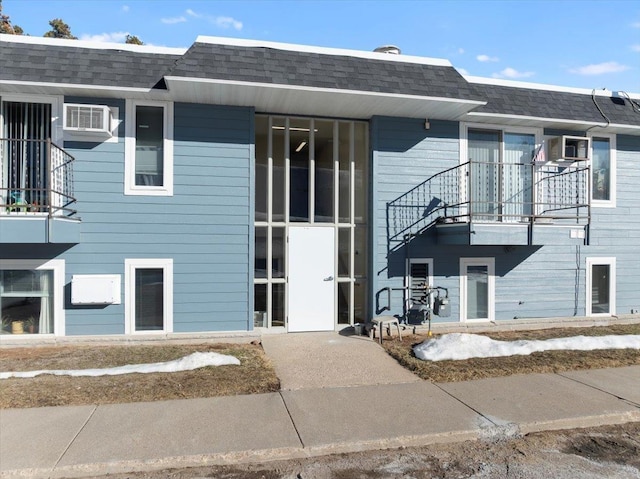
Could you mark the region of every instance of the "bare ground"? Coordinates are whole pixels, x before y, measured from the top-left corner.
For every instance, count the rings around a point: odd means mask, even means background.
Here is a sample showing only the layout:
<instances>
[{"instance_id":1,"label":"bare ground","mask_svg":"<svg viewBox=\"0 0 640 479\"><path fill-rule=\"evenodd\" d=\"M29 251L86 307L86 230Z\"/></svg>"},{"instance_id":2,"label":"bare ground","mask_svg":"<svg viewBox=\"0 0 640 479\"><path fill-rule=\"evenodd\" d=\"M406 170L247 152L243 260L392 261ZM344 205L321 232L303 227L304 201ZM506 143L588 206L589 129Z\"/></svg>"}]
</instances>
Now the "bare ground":
<instances>
[{"instance_id":1,"label":"bare ground","mask_svg":"<svg viewBox=\"0 0 640 479\"><path fill-rule=\"evenodd\" d=\"M109 479L185 479L208 478L231 479L360 479L440 478L543 479L593 478L622 479L640 478L640 422L621 425L594 428L535 433L519 437L405 448L334 455L304 459L232 466L215 466L109 475Z\"/></svg>"},{"instance_id":2,"label":"bare ground","mask_svg":"<svg viewBox=\"0 0 640 479\"><path fill-rule=\"evenodd\" d=\"M279 390L279 381L270 363L259 344L235 344L139 345L33 347L29 348L0 348L0 371L23 371L47 369L68 369L105 368L133 364L161 362L177 359L196 351L205 352L211 351L234 356L241 360L240 366L232 365L202 368L191 371L170 373L134 374L94 377L75 377L44 375L28 379L4 379L0 388L0 408L19 408L66 405L101 404L180 399L264 393Z\"/></svg>"},{"instance_id":3,"label":"bare ground","mask_svg":"<svg viewBox=\"0 0 640 479\"><path fill-rule=\"evenodd\" d=\"M22 371L46 369L67 369L104 368L124 365L159 362L177 359L196 351L213 351L238 357L241 361L241 366L208 367L186 372L93 377L40 376L30 379L2 379L0 390L0 408L18 408L67 405L100 404L210 397L271 392L279 390L279 380L260 344L191 344L185 345L164 343L88 346L72 345L11 348L0 348L0 371ZM435 382L448 382L510 375L640 365L640 350L553 351L524 356L432 362L418 360L413 354L412 346L423 341L427 336L413 335L402 339L385 340L382 345L397 361L423 379ZM550 329L544 330L497 332L486 335L498 340L543 339L582 335L640 334L640 324L602 327Z\"/></svg>"}]
</instances>

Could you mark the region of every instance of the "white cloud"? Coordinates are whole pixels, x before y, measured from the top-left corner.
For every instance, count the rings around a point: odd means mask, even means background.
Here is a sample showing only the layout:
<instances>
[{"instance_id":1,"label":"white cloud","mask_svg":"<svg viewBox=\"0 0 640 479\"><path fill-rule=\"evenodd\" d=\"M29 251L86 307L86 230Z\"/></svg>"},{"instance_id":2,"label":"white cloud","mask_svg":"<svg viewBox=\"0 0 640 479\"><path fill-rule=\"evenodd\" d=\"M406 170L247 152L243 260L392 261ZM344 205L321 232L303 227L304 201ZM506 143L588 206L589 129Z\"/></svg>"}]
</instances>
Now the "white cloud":
<instances>
[{"instance_id":1,"label":"white cloud","mask_svg":"<svg viewBox=\"0 0 640 479\"><path fill-rule=\"evenodd\" d=\"M631 50L635 52L640 52L640 44L635 44L631 46Z\"/></svg>"},{"instance_id":2,"label":"white cloud","mask_svg":"<svg viewBox=\"0 0 640 479\"><path fill-rule=\"evenodd\" d=\"M195 18L199 18L203 17L203 15L197 13L191 9L188 9L184 12L188 15Z\"/></svg>"},{"instance_id":3,"label":"white cloud","mask_svg":"<svg viewBox=\"0 0 640 479\"><path fill-rule=\"evenodd\" d=\"M495 57L491 57L487 55L483 54L476 56L476 59L481 62L498 62L499 60L499 58Z\"/></svg>"},{"instance_id":4,"label":"white cloud","mask_svg":"<svg viewBox=\"0 0 640 479\"><path fill-rule=\"evenodd\" d=\"M124 12L126 13L129 12L130 8L128 5L127 5L123 5L121 9L123 13Z\"/></svg>"},{"instance_id":5,"label":"white cloud","mask_svg":"<svg viewBox=\"0 0 640 479\"><path fill-rule=\"evenodd\" d=\"M640 28L640 21L638 22L636 22L632 23L632 27L635 28Z\"/></svg>"},{"instance_id":6,"label":"white cloud","mask_svg":"<svg viewBox=\"0 0 640 479\"><path fill-rule=\"evenodd\" d=\"M243 28L243 23L231 17L219 16L217 17L210 17L210 21L220 28L232 28L239 31Z\"/></svg>"},{"instance_id":7,"label":"white cloud","mask_svg":"<svg viewBox=\"0 0 640 479\"><path fill-rule=\"evenodd\" d=\"M610 62L605 62L597 64L593 64L575 68L569 70L568 72L583 75L597 75L609 73L613 73L625 71L631 67L617 63L619 62L612 61Z\"/></svg>"},{"instance_id":8,"label":"white cloud","mask_svg":"<svg viewBox=\"0 0 640 479\"><path fill-rule=\"evenodd\" d=\"M183 16L179 17L161 18L161 22L165 24L174 24L186 22L188 20Z\"/></svg>"},{"instance_id":9,"label":"white cloud","mask_svg":"<svg viewBox=\"0 0 640 479\"><path fill-rule=\"evenodd\" d=\"M459 54L464 54L465 50L463 48L459 48L458 51Z\"/></svg>"},{"instance_id":10,"label":"white cloud","mask_svg":"<svg viewBox=\"0 0 640 479\"><path fill-rule=\"evenodd\" d=\"M466 69L462 68L456 68L458 72L462 75L469 75L469 73Z\"/></svg>"},{"instance_id":11,"label":"white cloud","mask_svg":"<svg viewBox=\"0 0 640 479\"><path fill-rule=\"evenodd\" d=\"M109 33L105 33L92 35L84 34L80 36L80 40L90 41L97 42L104 42L121 43L125 41L126 37L129 33L127 32L113 32Z\"/></svg>"},{"instance_id":12,"label":"white cloud","mask_svg":"<svg viewBox=\"0 0 640 479\"><path fill-rule=\"evenodd\" d=\"M510 67L507 67L501 71L493 74L493 78L508 78L510 79L525 78L533 76L536 73L532 72L520 72Z\"/></svg>"},{"instance_id":13,"label":"white cloud","mask_svg":"<svg viewBox=\"0 0 640 479\"><path fill-rule=\"evenodd\" d=\"M240 21L228 16L214 16L202 14L197 12L192 9L186 9L183 15L176 17L162 18L161 21L165 24L174 24L187 22L191 19L204 19L210 23L220 28L227 29L231 28L240 31L243 27L243 23Z\"/></svg>"}]
</instances>

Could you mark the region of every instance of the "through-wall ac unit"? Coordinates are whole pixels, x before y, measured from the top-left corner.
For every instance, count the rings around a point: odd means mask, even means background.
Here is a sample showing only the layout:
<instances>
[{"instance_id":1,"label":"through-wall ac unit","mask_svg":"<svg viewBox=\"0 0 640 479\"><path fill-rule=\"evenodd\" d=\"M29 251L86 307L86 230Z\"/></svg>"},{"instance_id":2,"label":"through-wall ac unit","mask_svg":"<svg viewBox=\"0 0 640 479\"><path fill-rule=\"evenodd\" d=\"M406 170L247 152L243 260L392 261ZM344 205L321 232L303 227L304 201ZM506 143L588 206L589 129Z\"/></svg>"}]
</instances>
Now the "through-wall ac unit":
<instances>
[{"instance_id":1,"label":"through-wall ac unit","mask_svg":"<svg viewBox=\"0 0 640 479\"><path fill-rule=\"evenodd\" d=\"M548 149L548 159L552 161L584 161L588 159L590 148L590 138L586 137L562 135L557 137L552 138L547 141Z\"/></svg>"},{"instance_id":2,"label":"through-wall ac unit","mask_svg":"<svg viewBox=\"0 0 640 479\"><path fill-rule=\"evenodd\" d=\"M109 107L105 105L77 104L65 103L64 108L64 129L76 133L88 133L111 136L111 111Z\"/></svg>"}]
</instances>

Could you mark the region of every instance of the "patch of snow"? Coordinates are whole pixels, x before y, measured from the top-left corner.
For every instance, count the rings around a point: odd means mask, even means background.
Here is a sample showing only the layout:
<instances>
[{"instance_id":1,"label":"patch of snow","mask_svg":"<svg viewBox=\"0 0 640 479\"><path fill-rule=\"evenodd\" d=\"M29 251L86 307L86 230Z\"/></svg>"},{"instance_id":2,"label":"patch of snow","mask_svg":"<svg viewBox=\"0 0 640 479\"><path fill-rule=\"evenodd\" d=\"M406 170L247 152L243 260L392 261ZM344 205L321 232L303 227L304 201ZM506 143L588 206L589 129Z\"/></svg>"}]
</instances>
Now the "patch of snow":
<instances>
[{"instance_id":1,"label":"patch of snow","mask_svg":"<svg viewBox=\"0 0 640 479\"><path fill-rule=\"evenodd\" d=\"M465 333L451 333L435 338L426 340L413 348L414 353L417 358L428 361L459 360L474 358L501 357L516 355L528 355L534 352L554 350L585 350L612 349L640 349L640 335L579 336L541 340L498 341L485 336Z\"/></svg>"},{"instance_id":2,"label":"patch of snow","mask_svg":"<svg viewBox=\"0 0 640 479\"><path fill-rule=\"evenodd\" d=\"M240 361L234 356L220 354L215 352L196 352L182 358L172 361L153 363L127 365L118 367L97 369L67 370L42 370L18 372L0 372L0 379L17 378L32 378L43 374L58 375L64 375L77 377L84 376L94 377L138 373L146 374L151 373L166 373L192 370L209 366L234 365L239 365Z\"/></svg>"}]
</instances>

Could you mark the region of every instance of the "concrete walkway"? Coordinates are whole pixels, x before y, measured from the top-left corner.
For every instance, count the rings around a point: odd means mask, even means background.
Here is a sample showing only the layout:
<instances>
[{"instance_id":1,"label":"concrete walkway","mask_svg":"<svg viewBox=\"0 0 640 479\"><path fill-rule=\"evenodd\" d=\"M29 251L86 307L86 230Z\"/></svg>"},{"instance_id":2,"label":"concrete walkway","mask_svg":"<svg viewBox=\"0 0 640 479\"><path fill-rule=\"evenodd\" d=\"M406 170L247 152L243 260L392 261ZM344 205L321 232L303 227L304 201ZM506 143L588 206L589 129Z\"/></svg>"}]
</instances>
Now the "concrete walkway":
<instances>
[{"instance_id":1,"label":"concrete walkway","mask_svg":"<svg viewBox=\"0 0 640 479\"><path fill-rule=\"evenodd\" d=\"M341 387L418 382L419 378L401 366L385 352L381 346L365 336L346 336L333 332L319 332L315 333L293 333L285 335L263 335L262 344L266 354L270 358L281 383L281 389L288 390L315 388Z\"/></svg>"},{"instance_id":2,"label":"concrete walkway","mask_svg":"<svg viewBox=\"0 0 640 479\"><path fill-rule=\"evenodd\" d=\"M535 431L640 421L640 366L566 373L525 375L443 384L434 384L406 376L396 365L381 359L385 352L375 343L364 339L362 347L350 342L361 338L346 338L330 334L317 336L326 346L312 352L307 335L263 338L267 354L272 354L278 374L282 374L284 390L278 393L245 396L111 405L0 410L0 477L68 477L131 471L294 458L333 453L474 439L493 438ZM297 369L306 366L320 369L323 365L334 373L308 379ZM288 355L299 358L290 370L285 366ZM290 353L280 360L277 350L288 345ZM365 384L353 384L361 375L371 376ZM379 365L379 369L366 369L366 360ZM349 364L350 360L364 363L359 365ZM361 367L357 375L349 371Z\"/></svg>"}]
</instances>

